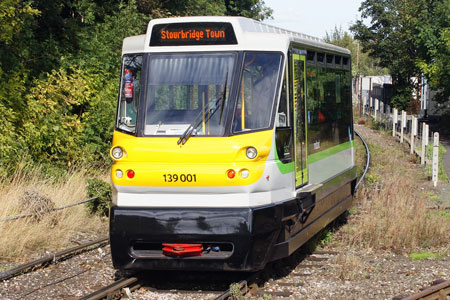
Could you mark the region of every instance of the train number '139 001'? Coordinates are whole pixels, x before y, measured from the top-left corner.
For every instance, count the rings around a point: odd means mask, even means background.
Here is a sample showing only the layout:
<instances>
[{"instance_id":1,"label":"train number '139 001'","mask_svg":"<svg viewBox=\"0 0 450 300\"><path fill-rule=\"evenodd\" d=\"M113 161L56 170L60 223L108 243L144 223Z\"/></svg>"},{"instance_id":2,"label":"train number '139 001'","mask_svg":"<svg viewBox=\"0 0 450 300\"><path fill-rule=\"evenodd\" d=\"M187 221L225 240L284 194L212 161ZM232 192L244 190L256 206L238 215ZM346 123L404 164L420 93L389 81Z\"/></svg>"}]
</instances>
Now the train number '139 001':
<instances>
[{"instance_id":1,"label":"train number '139 001'","mask_svg":"<svg viewBox=\"0 0 450 300\"><path fill-rule=\"evenodd\" d=\"M184 182L197 182L197 179L196 174L163 174L164 181L167 182L179 182L177 181Z\"/></svg>"}]
</instances>

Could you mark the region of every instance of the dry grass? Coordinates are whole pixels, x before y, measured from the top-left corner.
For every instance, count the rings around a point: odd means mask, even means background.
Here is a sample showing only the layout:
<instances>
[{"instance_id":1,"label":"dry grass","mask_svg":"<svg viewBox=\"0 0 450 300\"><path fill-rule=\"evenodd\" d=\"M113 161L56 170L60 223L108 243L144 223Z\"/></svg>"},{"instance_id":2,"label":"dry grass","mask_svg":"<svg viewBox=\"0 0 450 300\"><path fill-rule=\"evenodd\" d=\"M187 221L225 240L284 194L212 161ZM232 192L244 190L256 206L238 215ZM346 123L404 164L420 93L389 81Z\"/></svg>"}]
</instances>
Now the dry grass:
<instances>
[{"instance_id":1,"label":"dry grass","mask_svg":"<svg viewBox=\"0 0 450 300\"><path fill-rule=\"evenodd\" d=\"M348 280L354 280L360 277L362 278L364 265L362 260L357 256L353 254L349 253L342 254L342 253L335 257L332 263L336 270L338 278L345 281Z\"/></svg>"},{"instance_id":2,"label":"dry grass","mask_svg":"<svg viewBox=\"0 0 450 300\"><path fill-rule=\"evenodd\" d=\"M23 214L34 213L36 217L3 222L0 222L0 259L12 260L27 255L34 255L44 251L53 251L71 246L74 242L96 236L105 235L107 231L107 222L98 217L90 215L84 204L55 212L45 213L52 207L59 207L86 199L86 184L83 172L75 171L62 177L56 184L54 179L42 179L41 169L27 170L26 165L18 168L10 180L0 179L0 218L4 218Z\"/></svg>"},{"instance_id":3,"label":"dry grass","mask_svg":"<svg viewBox=\"0 0 450 300\"><path fill-rule=\"evenodd\" d=\"M433 210L428 210L427 195L427 185L425 181L423 171L412 163L410 155L406 152L387 134L372 131L368 128L358 127L359 132L364 136L370 147L372 158L370 171L366 178L365 183L358 192L356 199L357 204L356 209L357 213L349 219L349 224L344 227L344 233L342 239L346 245L359 248L400 252L409 252L413 249L431 247L435 249L440 248L448 252L448 242L450 238L450 218Z\"/></svg>"}]
</instances>

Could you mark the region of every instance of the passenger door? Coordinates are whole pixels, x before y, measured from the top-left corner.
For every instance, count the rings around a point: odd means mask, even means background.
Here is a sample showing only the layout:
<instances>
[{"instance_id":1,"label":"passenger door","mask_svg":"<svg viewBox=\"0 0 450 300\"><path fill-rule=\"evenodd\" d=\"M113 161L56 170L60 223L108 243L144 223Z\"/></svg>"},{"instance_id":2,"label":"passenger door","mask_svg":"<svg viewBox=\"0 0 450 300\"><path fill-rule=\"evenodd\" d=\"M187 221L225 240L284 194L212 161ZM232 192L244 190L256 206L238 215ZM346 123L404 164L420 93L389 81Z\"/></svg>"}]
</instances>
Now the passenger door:
<instances>
[{"instance_id":1,"label":"passenger door","mask_svg":"<svg viewBox=\"0 0 450 300\"><path fill-rule=\"evenodd\" d=\"M297 187L305 184L308 182L307 147L306 141L307 139L306 104L306 80L305 59L306 51L300 50L292 49L291 64L291 79L293 108L294 122L294 138L295 160L295 171L296 185Z\"/></svg>"}]
</instances>

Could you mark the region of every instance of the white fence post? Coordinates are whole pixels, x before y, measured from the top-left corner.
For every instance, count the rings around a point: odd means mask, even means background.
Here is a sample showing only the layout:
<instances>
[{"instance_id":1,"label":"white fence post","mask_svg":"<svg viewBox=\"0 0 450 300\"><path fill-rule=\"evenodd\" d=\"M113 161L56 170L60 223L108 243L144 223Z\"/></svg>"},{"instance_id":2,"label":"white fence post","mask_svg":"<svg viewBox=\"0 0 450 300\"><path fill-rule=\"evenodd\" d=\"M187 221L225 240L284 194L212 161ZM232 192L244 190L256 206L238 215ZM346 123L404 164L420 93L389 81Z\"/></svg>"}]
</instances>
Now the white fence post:
<instances>
[{"instance_id":1,"label":"white fence post","mask_svg":"<svg viewBox=\"0 0 450 300\"><path fill-rule=\"evenodd\" d=\"M427 126L425 122L424 121L422 128L422 141L421 158L421 163L422 165L425 164L425 150L426 130L426 126Z\"/></svg>"},{"instance_id":2,"label":"white fence post","mask_svg":"<svg viewBox=\"0 0 450 300\"><path fill-rule=\"evenodd\" d=\"M403 143L404 137L404 129L406 126L406 112L402 110L401 127L401 133L400 142Z\"/></svg>"},{"instance_id":3,"label":"white fence post","mask_svg":"<svg viewBox=\"0 0 450 300\"><path fill-rule=\"evenodd\" d=\"M395 107L393 110L393 129L392 136L395 137L396 137L396 125L398 121L398 111Z\"/></svg>"},{"instance_id":4,"label":"white fence post","mask_svg":"<svg viewBox=\"0 0 450 300\"><path fill-rule=\"evenodd\" d=\"M428 146L429 144L429 126L427 123L425 130L426 128L425 133L425 137L426 137L425 141L425 145Z\"/></svg>"},{"instance_id":5,"label":"white fence post","mask_svg":"<svg viewBox=\"0 0 450 300\"><path fill-rule=\"evenodd\" d=\"M366 113L366 109L367 101L366 97L363 97L363 115L367 114Z\"/></svg>"},{"instance_id":6,"label":"white fence post","mask_svg":"<svg viewBox=\"0 0 450 300\"><path fill-rule=\"evenodd\" d=\"M438 164L439 158L439 133L435 131L434 136L433 150L432 167L432 180L434 184L435 188L437 186L438 178L438 172L439 162Z\"/></svg>"},{"instance_id":7,"label":"white fence post","mask_svg":"<svg viewBox=\"0 0 450 300\"><path fill-rule=\"evenodd\" d=\"M412 116L411 122L411 126L410 139L411 139L410 144L410 153L413 154L414 154L415 146L415 128L416 124L415 120L416 120L415 116Z\"/></svg>"},{"instance_id":8,"label":"white fence post","mask_svg":"<svg viewBox=\"0 0 450 300\"><path fill-rule=\"evenodd\" d=\"M379 101L376 97L375 102L375 121L376 121L378 120L377 115L377 113L379 109Z\"/></svg>"}]
</instances>

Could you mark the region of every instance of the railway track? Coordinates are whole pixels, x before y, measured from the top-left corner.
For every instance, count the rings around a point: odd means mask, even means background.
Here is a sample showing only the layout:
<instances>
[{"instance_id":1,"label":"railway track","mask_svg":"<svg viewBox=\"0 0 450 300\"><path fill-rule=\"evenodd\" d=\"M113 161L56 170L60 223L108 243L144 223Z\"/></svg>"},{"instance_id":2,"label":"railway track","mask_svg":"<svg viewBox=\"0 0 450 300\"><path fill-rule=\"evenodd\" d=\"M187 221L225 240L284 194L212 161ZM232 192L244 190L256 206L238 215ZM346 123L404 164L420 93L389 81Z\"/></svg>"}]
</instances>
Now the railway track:
<instances>
[{"instance_id":1,"label":"railway track","mask_svg":"<svg viewBox=\"0 0 450 300\"><path fill-rule=\"evenodd\" d=\"M433 283L433 285L415 294L408 296L398 296L393 298L393 300L420 300L418 299L427 300L445 300L450 299L450 280L445 281L443 280L438 280Z\"/></svg>"},{"instance_id":2,"label":"railway track","mask_svg":"<svg viewBox=\"0 0 450 300\"><path fill-rule=\"evenodd\" d=\"M263 270L259 272L253 273L246 278L230 285L228 289L224 291L209 291L187 290L174 288L164 289L159 289L149 286L145 282L145 275L138 274L134 277L126 278L122 278L109 285L103 287L90 294L78 299L82 300L119 299L122 297L131 298L137 298L141 299L142 294L152 292L148 299L167 298L167 294L178 295L182 294L184 298L202 297L197 299L216 300L239 299L239 295L250 297L271 297L274 299L279 299L292 296L297 288L301 287L304 281L311 275L319 269L323 268L329 259L337 255L337 252L325 251L316 251L311 254L305 254L300 251L292 257L279 262L273 263L269 265ZM141 288L143 289L139 295L132 293Z\"/></svg>"},{"instance_id":3,"label":"railway track","mask_svg":"<svg viewBox=\"0 0 450 300\"><path fill-rule=\"evenodd\" d=\"M92 241L61 251L53 253L48 254L41 258L20 265L14 268L1 272L0 273L0 282L31 271L47 265L61 261L73 256L74 255L82 253L108 244L108 238L105 237Z\"/></svg>"}]
</instances>

